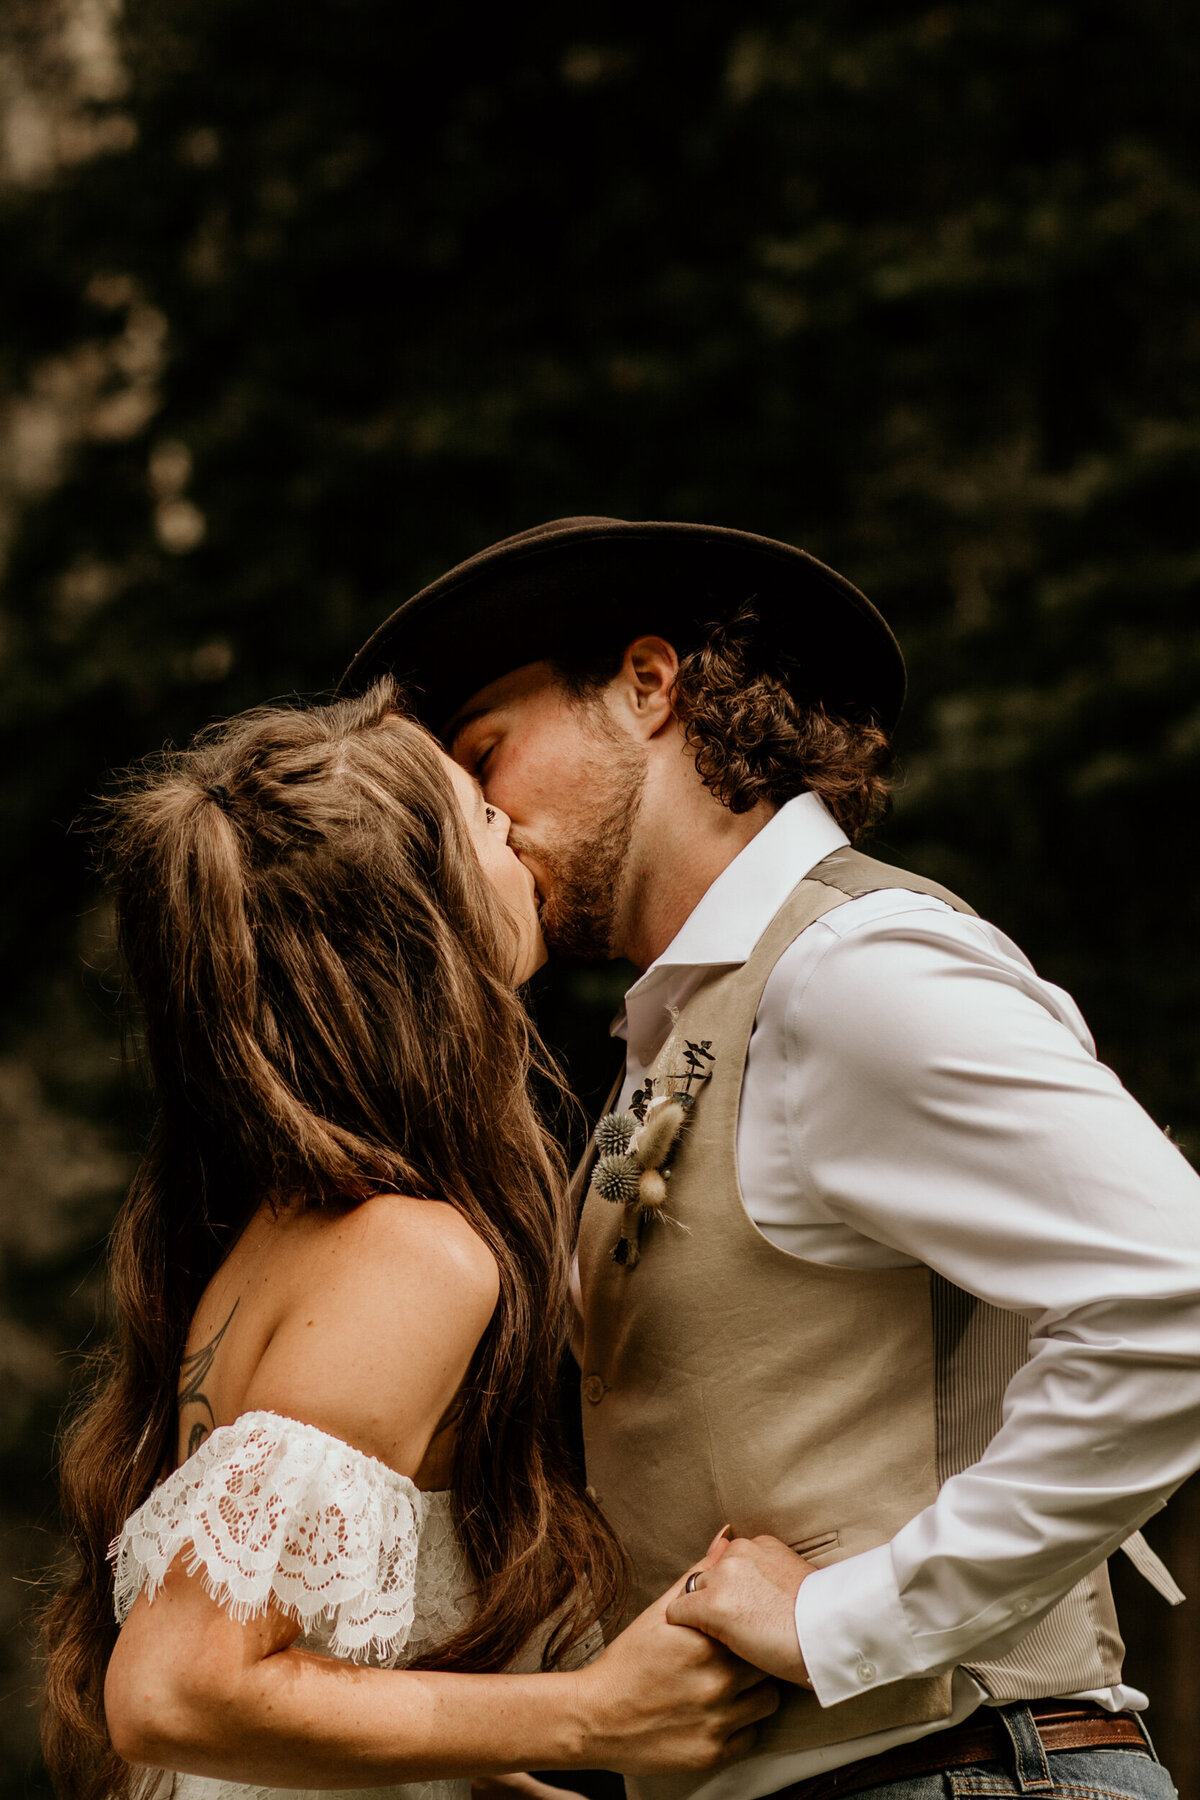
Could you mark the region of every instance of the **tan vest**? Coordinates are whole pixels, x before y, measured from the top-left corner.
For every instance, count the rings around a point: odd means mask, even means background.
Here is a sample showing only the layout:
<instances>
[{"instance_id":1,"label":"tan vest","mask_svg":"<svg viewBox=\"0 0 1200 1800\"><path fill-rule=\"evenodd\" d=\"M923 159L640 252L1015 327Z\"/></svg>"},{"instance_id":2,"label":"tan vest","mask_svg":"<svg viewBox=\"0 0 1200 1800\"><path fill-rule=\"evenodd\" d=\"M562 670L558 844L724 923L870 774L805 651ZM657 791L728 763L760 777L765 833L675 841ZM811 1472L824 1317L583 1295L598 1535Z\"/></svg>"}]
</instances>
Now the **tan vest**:
<instances>
[{"instance_id":1,"label":"tan vest","mask_svg":"<svg viewBox=\"0 0 1200 1800\"><path fill-rule=\"evenodd\" d=\"M661 1077L681 1073L683 1043L710 1040L715 1061L679 1140L665 1212L643 1226L636 1267L612 1259L624 1211L590 1191L582 1213L579 1250L585 1329L582 1388L588 1480L632 1558L632 1614L675 1581L727 1521L738 1535L774 1534L820 1568L884 1543L936 1497L941 1482L977 1459L1000 1425L1003 1391L1028 1354L1028 1324L957 1289L925 1266L864 1271L803 1260L773 1246L749 1219L740 1193L737 1165L737 1116L748 1047L764 986L779 956L809 924L856 894L898 887L936 896L962 912L971 910L937 886L842 848L819 864L786 901L744 965L712 972L684 1007L654 1070ZM967 1665L991 1697L1000 1701L1085 1691L1119 1681L1123 1648L1103 1564L1004 1655ZM823 1710L809 1691L787 1687L782 1708L759 1732L755 1756L778 1755L942 1717L950 1711L950 1675L894 1682ZM674 1775L630 1784L646 1800L680 1800L707 1777Z\"/></svg>"}]
</instances>

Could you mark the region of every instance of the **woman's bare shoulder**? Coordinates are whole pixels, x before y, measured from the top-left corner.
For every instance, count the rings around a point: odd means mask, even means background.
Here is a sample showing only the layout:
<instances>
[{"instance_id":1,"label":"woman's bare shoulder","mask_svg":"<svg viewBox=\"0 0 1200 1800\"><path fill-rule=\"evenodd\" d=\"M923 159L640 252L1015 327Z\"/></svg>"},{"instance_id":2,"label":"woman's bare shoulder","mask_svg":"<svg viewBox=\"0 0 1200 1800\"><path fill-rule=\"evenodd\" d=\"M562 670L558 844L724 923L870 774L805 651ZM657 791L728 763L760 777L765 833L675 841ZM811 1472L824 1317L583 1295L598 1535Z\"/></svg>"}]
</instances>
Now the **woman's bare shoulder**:
<instances>
[{"instance_id":1,"label":"woman's bare shoulder","mask_svg":"<svg viewBox=\"0 0 1200 1800\"><path fill-rule=\"evenodd\" d=\"M386 1194L310 1224L291 1247L286 1297L278 1324L246 1391L242 1410L268 1409L317 1426L407 1474L414 1474L439 1423L456 1396L499 1297L499 1270L492 1252L461 1214L449 1204Z\"/></svg>"},{"instance_id":2,"label":"woman's bare shoulder","mask_svg":"<svg viewBox=\"0 0 1200 1800\"><path fill-rule=\"evenodd\" d=\"M335 1240L347 1253L374 1267L382 1260L392 1279L443 1274L451 1276L491 1311L499 1293L499 1271L494 1253L467 1219L450 1203L386 1193L359 1204L334 1222Z\"/></svg>"}]
</instances>

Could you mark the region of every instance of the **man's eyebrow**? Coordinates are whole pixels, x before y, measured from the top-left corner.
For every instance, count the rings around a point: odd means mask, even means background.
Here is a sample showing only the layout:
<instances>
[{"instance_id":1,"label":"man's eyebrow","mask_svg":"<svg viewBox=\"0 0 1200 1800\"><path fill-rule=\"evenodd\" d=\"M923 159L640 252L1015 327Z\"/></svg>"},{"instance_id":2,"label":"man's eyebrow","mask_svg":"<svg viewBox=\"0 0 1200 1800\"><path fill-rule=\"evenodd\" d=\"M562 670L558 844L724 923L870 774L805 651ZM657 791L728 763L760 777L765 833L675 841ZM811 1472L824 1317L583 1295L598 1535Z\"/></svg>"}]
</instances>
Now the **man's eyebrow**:
<instances>
[{"instance_id":1,"label":"man's eyebrow","mask_svg":"<svg viewBox=\"0 0 1200 1800\"><path fill-rule=\"evenodd\" d=\"M494 709L490 707L479 707L454 716L445 728L444 741L452 745L472 723Z\"/></svg>"}]
</instances>

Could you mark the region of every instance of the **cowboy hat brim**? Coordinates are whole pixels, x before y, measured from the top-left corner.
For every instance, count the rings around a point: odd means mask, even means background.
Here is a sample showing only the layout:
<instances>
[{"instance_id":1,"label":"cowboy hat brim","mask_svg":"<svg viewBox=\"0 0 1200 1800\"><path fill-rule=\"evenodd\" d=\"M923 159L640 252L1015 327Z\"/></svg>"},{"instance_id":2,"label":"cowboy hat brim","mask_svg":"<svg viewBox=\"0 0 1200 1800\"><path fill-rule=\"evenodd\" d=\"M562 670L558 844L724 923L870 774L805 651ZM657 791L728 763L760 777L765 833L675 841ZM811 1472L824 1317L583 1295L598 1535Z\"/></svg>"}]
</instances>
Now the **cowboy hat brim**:
<instances>
[{"instance_id":1,"label":"cowboy hat brim","mask_svg":"<svg viewBox=\"0 0 1200 1800\"><path fill-rule=\"evenodd\" d=\"M441 735L472 696L505 674L536 661L618 654L637 635L661 635L683 652L701 641L709 624L728 619L741 603L752 602L764 640L790 659L797 691L847 717L876 720L887 731L895 725L905 693L905 671L899 645L879 612L850 582L800 549L743 531L698 524L577 518L551 522L495 544L453 568L400 606L358 651L339 685L341 694L359 693L384 672L391 672L406 686L414 713Z\"/></svg>"}]
</instances>

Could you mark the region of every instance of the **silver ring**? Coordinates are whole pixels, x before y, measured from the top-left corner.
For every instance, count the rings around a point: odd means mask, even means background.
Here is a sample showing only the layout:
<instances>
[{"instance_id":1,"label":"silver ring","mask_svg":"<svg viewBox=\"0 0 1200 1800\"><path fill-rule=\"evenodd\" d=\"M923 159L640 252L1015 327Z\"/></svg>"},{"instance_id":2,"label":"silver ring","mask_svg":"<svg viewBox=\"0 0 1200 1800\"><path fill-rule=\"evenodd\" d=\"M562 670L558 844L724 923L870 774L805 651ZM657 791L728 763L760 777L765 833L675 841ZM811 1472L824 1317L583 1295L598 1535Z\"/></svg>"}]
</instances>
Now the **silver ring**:
<instances>
[{"instance_id":1,"label":"silver ring","mask_svg":"<svg viewBox=\"0 0 1200 1800\"><path fill-rule=\"evenodd\" d=\"M694 1571L687 1577L684 1588L684 1593L690 1595L697 1591L697 1584L699 1571Z\"/></svg>"}]
</instances>

